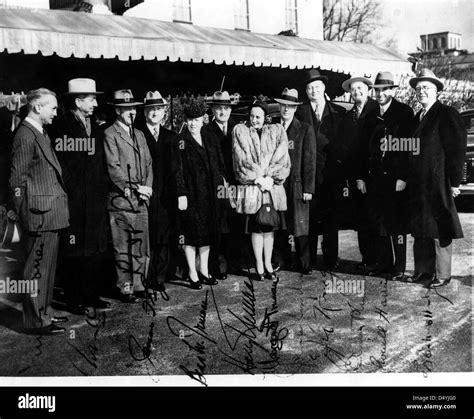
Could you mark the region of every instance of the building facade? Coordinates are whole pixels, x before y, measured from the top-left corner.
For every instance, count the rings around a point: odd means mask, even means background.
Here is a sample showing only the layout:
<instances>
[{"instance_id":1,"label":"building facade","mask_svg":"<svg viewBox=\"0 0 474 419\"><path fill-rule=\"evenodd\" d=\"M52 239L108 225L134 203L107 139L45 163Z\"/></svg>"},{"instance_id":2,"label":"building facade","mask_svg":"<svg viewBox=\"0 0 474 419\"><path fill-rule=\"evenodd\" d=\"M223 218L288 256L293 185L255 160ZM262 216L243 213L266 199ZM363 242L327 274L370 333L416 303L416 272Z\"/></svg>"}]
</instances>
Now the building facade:
<instances>
[{"instance_id":1,"label":"building facade","mask_svg":"<svg viewBox=\"0 0 474 419\"><path fill-rule=\"evenodd\" d=\"M420 35L421 43L423 51L428 52L440 52L448 50L461 50L462 46L462 35L460 34L447 31L448 32L443 32L437 33Z\"/></svg>"},{"instance_id":2,"label":"building facade","mask_svg":"<svg viewBox=\"0 0 474 419\"><path fill-rule=\"evenodd\" d=\"M270 34L277 34L284 31L291 31L302 38L323 39L323 30L322 19L323 13L322 0L159 0L144 0L142 3L125 11L124 15L166 21L184 22L200 26L205 26L226 29L231 29Z\"/></svg>"}]
</instances>

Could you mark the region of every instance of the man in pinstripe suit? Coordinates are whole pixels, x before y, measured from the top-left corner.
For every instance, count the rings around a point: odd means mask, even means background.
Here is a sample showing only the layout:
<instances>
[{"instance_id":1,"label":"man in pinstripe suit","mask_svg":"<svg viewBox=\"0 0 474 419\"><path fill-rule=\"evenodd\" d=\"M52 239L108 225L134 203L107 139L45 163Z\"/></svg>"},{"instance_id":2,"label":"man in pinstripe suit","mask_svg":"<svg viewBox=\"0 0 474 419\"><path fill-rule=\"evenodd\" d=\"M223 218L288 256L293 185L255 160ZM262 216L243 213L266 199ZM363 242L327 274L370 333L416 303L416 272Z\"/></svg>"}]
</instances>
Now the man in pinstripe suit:
<instances>
[{"instance_id":1,"label":"man in pinstripe suit","mask_svg":"<svg viewBox=\"0 0 474 419\"><path fill-rule=\"evenodd\" d=\"M24 329L32 329L43 334L60 334L66 330L55 325L65 319L52 318L50 305L52 300L59 238L59 231L69 225L69 216L67 198L62 179L61 167L55 155L49 138L42 127L51 123L57 112L57 102L55 93L47 89L41 88L28 93L28 115L17 130L14 138L12 152L12 163L10 177L10 189L14 208L23 233L21 238L25 255L25 262L22 275L24 280L38 282L38 292L36 296L26 294L23 301Z\"/></svg>"}]
</instances>

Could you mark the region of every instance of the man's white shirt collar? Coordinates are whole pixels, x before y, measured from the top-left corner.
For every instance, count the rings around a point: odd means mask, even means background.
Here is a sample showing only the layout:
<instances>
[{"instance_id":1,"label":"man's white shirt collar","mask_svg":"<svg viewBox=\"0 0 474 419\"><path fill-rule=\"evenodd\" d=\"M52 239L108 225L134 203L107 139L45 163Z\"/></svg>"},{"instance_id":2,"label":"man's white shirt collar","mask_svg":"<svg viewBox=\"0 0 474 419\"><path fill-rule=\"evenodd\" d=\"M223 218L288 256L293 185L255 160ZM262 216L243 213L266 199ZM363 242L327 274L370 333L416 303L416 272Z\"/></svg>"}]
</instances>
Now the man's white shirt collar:
<instances>
[{"instance_id":1,"label":"man's white shirt collar","mask_svg":"<svg viewBox=\"0 0 474 419\"><path fill-rule=\"evenodd\" d=\"M28 122L42 134L44 133L44 129L43 128L38 122L33 119L29 117L27 117L24 119Z\"/></svg>"},{"instance_id":2,"label":"man's white shirt collar","mask_svg":"<svg viewBox=\"0 0 474 419\"><path fill-rule=\"evenodd\" d=\"M437 102L435 100L434 102L430 104L427 108L422 108L422 112L424 112L424 116L426 116L426 115L430 109L434 104L435 103Z\"/></svg>"},{"instance_id":3,"label":"man's white shirt collar","mask_svg":"<svg viewBox=\"0 0 474 419\"><path fill-rule=\"evenodd\" d=\"M285 129L286 130L288 129L291 124L293 120L292 118L290 121L284 121L282 118L281 123Z\"/></svg>"},{"instance_id":4,"label":"man's white shirt collar","mask_svg":"<svg viewBox=\"0 0 474 419\"><path fill-rule=\"evenodd\" d=\"M390 99L390 101L384 105L379 105L382 110L383 110L383 114L385 114L390 106L392 102L392 99Z\"/></svg>"},{"instance_id":5,"label":"man's white shirt collar","mask_svg":"<svg viewBox=\"0 0 474 419\"><path fill-rule=\"evenodd\" d=\"M216 121L216 122L223 133L225 128L226 132L227 130L227 125L229 124L225 123L221 123Z\"/></svg>"},{"instance_id":6,"label":"man's white shirt collar","mask_svg":"<svg viewBox=\"0 0 474 419\"><path fill-rule=\"evenodd\" d=\"M130 130L131 126L127 125L122 122L118 120L117 121L121 127L125 130L126 133L130 134Z\"/></svg>"},{"instance_id":7,"label":"man's white shirt collar","mask_svg":"<svg viewBox=\"0 0 474 419\"><path fill-rule=\"evenodd\" d=\"M159 135L160 129L160 124L154 125L155 126L148 124L150 123L146 123L147 126L150 132L154 135L155 135L155 130L157 130Z\"/></svg>"}]
</instances>

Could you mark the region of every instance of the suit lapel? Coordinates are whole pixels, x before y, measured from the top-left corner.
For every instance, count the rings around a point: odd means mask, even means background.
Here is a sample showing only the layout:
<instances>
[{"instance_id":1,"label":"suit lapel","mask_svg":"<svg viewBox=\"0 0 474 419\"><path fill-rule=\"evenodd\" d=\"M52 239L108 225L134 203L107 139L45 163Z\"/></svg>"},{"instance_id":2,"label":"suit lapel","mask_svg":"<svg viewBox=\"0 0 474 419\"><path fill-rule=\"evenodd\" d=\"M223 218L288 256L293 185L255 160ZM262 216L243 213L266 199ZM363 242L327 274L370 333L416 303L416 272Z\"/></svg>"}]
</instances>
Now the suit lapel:
<instances>
[{"instance_id":1,"label":"suit lapel","mask_svg":"<svg viewBox=\"0 0 474 419\"><path fill-rule=\"evenodd\" d=\"M61 167L58 161L53 149L53 145L51 144L51 140L42 133L41 133L32 125L27 121L22 122L34 133L35 140L39 146L43 154L49 163L56 169L58 173L62 176L62 172Z\"/></svg>"},{"instance_id":2,"label":"suit lapel","mask_svg":"<svg viewBox=\"0 0 474 419\"><path fill-rule=\"evenodd\" d=\"M135 146L133 141L130 136L119 123L117 120L113 125L114 128L119 136L137 152L139 152L139 151Z\"/></svg>"},{"instance_id":3,"label":"suit lapel","mask_svg":"<svg viewBox=\"0 0 474 419\"><path fill-rule=\"evenodd\" d=\"M418 124L415 130L414 135L420 132L427 124L432 122L432 121L436 116L439 111L439 107L440 103L439 101L436 101L432 106L424 117L421 121L419 120L421 112L421 110L417 113L416 118L418 122Z\"/></svg>"}]
</instances>

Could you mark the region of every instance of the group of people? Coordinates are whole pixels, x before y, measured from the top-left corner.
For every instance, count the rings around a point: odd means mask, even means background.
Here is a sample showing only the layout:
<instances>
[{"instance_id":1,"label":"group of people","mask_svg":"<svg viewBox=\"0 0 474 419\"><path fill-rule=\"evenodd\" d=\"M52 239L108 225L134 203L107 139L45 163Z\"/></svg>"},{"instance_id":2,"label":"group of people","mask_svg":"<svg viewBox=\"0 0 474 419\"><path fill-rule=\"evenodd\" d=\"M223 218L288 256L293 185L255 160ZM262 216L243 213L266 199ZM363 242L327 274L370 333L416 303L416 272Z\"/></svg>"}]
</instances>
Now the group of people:
<instances>
[{"instance_id":1,"label":"group of people","mask_svg":"<svg viewBox=\"0 0 474 419\"><path fill-rule=\"evenodd\" d=\"M259 99L249 106L247 122L232 123L231 112L235 103L227 92L215 92L208 104L192 101L184 106L185 128L178 134L162 126L168 104L158 91L149 91L143 101L136 100L130 90L117 90L109 103L115 110L116 121L105 130L92 118L100 94L93 79L70 79L64 101L67 111L57 117L58 104L55 92L42 88L28 92L28 114L14 134L9 184L12 204L8 216L21 224L25 260L22 278L39 280L39 295L24 298L25 327L53 335L66 331L60 325L66 318L54 317L50 308L57 267L61 274L68 312L86 315L87 307L106 308L111 304L100 298L99 283L109 236L113 247L118 296L123 303L137 303L154 291L166 292L165 283L174 280L179 272L192 290L227 279L227 273L251 272L254 281L276 280L278 268L294 269L307 276L316 267L318 236L322 236L322 253L325 270L338 270L338 230L350 227L356 229L362 261L357 267L366 275L388 275L389 279L412 282L427 281L430 287L446 286L451 276L452 239L463 237L453 198L458 195L466 149L466 131L456 110L440 103L436 97L444 84L428 69L410 81L423 110L415 116L411 108L395 100L396 85L390 72L380 72L373 83L365 77L354 77L345 81L341 87L351 94L354 104L349 110L329 101L326 91L328 77L310 69L305 83L307 100L300 102L296 88L285 88L278 99L281 123L268 122L269 105ZM414 235L415 273L406 277L406 235ZM208 105L212 111L211 123L203 124ZM252 258L245 257L244 250L252 248ZM137 122L137 111L143 112L142 122ZM280 263L275 262L274 252L280 256ZM373 87L375 100L368 95Z\"/></svg>"}]
</instances>

